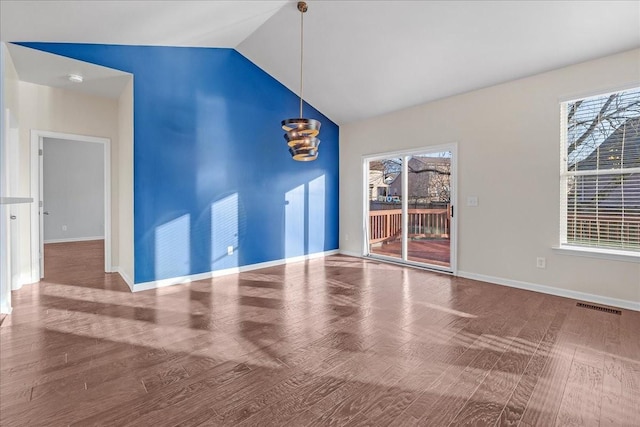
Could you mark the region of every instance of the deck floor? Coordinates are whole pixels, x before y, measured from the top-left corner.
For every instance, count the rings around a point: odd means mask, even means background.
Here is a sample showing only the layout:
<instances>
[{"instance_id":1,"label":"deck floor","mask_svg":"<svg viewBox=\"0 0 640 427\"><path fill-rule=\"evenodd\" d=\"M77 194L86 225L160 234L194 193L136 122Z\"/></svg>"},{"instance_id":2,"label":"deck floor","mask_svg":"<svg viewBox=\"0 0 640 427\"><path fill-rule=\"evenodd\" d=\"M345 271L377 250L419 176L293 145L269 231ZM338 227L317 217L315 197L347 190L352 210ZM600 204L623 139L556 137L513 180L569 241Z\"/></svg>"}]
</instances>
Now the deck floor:
<instances>
[{"instance_id":1,"label":"deck floor","mask_svg":"<svg viewBox=\"0 0 640 427\"><path fill-rule=\"evenodd\" d=\"M408 243L408 258L410 261L448 267L450 264L450 239L430 239L428 240L410 240ZM379 245L372 245L371 252L375 254L390 256L397 258L401 258L402 254L402 245L400 241L395 241L390 243L386 243Z\"/></svg>"}]
</instances>

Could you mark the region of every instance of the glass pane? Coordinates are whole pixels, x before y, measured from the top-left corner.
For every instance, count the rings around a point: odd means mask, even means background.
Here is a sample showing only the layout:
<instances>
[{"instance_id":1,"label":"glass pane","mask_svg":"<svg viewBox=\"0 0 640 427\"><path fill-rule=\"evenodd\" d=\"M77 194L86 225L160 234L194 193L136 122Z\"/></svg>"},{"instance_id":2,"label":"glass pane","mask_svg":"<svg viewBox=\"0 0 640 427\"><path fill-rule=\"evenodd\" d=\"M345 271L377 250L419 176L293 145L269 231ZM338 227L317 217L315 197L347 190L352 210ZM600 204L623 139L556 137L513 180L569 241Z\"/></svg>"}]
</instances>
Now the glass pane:
<instances>
[{"instance_id":1,"label":"glass pane","mask_svg":"<svg viewBox=\"0 0 640 427\"><path fill-rule=\"evenodd\" d=\"M412 156L408 162L408 234L407 257L409 261L431 264L446 267L450 267L450 234L451 152L443 152Z\"/></svg>"},{"instance_id":2,"label":"glass pane","mask_svg":"<svg viewBox=\"0 0 640 427\"><path fill-rule=\"evenodd\" d=\"M566 123L567 139L566 153L567 171L580 171L603 170L640 167L640 87L631 90L600 96L591 97L567 103L567 119Z\"/></svg>"},{"instance_id":3,"label":"glass pane","mask_svg":"<svg viewBox=\"0 0 640 427\"><path fill-rule=\"evenodd\" d=\"M577 245L640 251L640 174L612 174L606 174L568 177L567 186L567 243Z\"/></svg>"},{"instance_id":4,"label":"glass pane","mask_svg":"<svg viewBox=\"0 0 640 427\"><path fill-rule=\"evenodd\" d=\"M368 166L369 212L369 253L387 256L402 259L402 175L402 158L391 158L377 161L369 161Z\"/></svg>"}]
</instances>

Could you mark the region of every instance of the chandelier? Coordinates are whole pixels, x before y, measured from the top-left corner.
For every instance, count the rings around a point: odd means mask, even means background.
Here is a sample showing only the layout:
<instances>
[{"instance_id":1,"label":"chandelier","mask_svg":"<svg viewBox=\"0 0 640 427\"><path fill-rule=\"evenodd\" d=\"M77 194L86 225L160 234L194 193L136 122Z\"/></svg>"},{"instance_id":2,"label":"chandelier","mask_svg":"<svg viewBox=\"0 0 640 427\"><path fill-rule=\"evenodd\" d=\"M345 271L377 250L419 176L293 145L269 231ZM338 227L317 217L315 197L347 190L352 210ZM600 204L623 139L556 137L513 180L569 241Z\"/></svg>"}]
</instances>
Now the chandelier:
<instances>
[{"instance_id":1,"label":"chandelier","mask_svg":"<svg viewBox=\"0 0 640 427\"><path fill-rule=\"evenodd\" d=\"M320 141L317 137L319 133L321 124L318 120L303 117L303 57L304 47L303 42L304 18L304 14L308 9L306 2L301 1L297 3L297 9L301 12L300 49L300 90L299 94L300 100L300 113L299 117L295 118L286 119L281 122L282 128L286 132L284 137L289 147L289 151L295 161L311 161L317 158Z\"/></svg>"}]
</instances>

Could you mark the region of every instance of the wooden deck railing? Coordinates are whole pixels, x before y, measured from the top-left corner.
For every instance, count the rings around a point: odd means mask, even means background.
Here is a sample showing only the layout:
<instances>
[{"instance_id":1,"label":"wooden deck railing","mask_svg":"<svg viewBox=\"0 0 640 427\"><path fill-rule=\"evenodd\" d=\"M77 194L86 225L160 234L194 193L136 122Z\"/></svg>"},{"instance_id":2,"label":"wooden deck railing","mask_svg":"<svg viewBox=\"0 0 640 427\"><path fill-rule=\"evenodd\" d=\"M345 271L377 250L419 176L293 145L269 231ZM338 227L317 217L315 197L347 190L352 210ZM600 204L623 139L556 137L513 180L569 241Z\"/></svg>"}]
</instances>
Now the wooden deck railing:
<instances>
[{"instance_id":1,"label":"wooden deck railing","mask_svg":"<svg viewBox=\"0 0 640 427\"><path fill-rule=\"evenodd\" d=\"M619 247L619 242L623 242L624 247L633 249L640 248L640 218L637 216L628 216L622 225L619 216L613 215L601 215L597 217L594 215L576 214L569 214L567 220L567 239L569 243L585 244L589 245L594 244L605 246L612 246Z\"/></svg>"},{"instance_id":2,"label":"wooden deck railing","mask_svg":"<svg viewBox=\"0 0 640 427\"><path fill-rule=\"evenodd\" d=\"M408 209L408 227L409 237L430 237L447 238L449 235L450 225L449 208L443 209ZM402 209L394 209L392 210L377 210L369 212L370 236L369 243L387 242L399 238L401 233L402 213Z\"/></svg>"}]
</instances>

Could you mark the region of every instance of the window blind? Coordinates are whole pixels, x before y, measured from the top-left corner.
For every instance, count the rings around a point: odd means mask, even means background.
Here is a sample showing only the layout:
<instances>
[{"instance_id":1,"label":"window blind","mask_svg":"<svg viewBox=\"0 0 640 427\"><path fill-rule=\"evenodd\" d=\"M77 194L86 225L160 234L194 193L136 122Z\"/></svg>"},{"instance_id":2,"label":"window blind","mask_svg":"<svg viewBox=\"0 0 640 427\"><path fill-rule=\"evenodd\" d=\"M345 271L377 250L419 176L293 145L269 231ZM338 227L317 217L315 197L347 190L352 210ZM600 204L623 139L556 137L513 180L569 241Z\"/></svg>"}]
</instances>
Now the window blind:
<instances>
[{"instance_id":1,"label":"window blind","mask_svg":"<svg viewBox=\"0 0 640 427\"><path fill-rule=\"evenodd\" d=\"M561 223L561 243L573 245L640 252L640 88L563 103L561 108L562 116Z\"/></svg>"}]
</instances>

